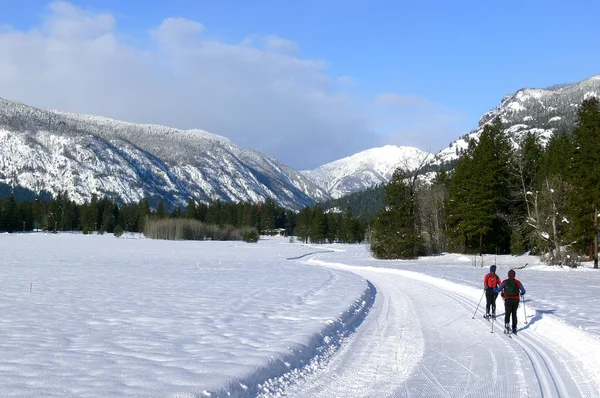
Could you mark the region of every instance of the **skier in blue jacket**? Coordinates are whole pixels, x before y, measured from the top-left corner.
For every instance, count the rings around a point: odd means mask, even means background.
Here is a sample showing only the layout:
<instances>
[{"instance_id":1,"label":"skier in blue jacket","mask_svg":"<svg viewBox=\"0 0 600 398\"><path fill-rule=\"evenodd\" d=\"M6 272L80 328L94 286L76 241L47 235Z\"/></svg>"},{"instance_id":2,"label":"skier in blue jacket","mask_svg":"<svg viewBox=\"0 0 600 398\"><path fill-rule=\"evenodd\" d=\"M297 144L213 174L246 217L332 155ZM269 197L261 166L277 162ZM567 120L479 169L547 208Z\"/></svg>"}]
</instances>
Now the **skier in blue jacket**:
<instances>
[{"instance_id":1,"label":"skier in blue jacket","mask_svg":"<svg viewBox=\"0 0 600 398\"><path fill-rule=\"evenodd\" d=\"M512 332L517 334L517 309L519 305L520 295L525 295L526 291L522 283L515 278L516 272L512 269L508 271L508 279L504 280L498 287L493 290L497 293L502 292L505 303L505 328L507 332L510 330L509 324L511 315L512 315Z\"/></svg>"}]
</instances>

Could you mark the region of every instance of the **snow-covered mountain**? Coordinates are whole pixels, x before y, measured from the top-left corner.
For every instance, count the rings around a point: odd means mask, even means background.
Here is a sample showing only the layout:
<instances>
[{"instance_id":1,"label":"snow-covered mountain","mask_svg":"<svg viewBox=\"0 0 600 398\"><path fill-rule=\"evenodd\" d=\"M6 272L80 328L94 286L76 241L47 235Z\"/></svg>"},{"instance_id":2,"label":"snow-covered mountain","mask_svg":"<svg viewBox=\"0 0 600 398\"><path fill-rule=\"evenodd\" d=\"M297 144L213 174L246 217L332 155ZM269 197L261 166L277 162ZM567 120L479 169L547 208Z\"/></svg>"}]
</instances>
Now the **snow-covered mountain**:
<instances>
[{"instance_id":1,"label":"snow-covered mountain","mask_svg":"<svg viewBox=\"0 0 600 398\"><path fill-rule=\"evenodd\" d=\"M190 197L200 202L219 200L260 202L268 198L285 207L298 209L308 204L342 196L388 181L396 168L414 169L425 159L429 158L432 165L451 162L459 157L471 138L478 138L485 124L499 115L516 146L527 132L535 132L545 141L554 133L562 129L569 131L575 124L578 107L585 98L600 95L600 74L577 83L553 86L545 89L524 89L503 98L499 105L482 116L476 129L465 135L434 156L416 148L389 146L367 150L308 171L300 172L287 167L275 159L253 150L240 148L224 137L199 130L180 130L163 126L135 124L99 117L43 110L0 98L0 183L27 188L35 192L46 191L55 194L66 191L72 199L80 203L91 198L92 194L107 195L124 202L134 202L146 197L163 200L170 205L185 205Z\"/></svg>"},{"instance_id":2,"label":"snow-covered mountain","mask_svg":"<svg viewBox=\"0 0 600 398\"><path fill-rule=\"evenodd\" d=\"M577 83L556 85L543 89L526 88L504 97L499 105L482 116L477 128L454 142L447 148L435 155L434 164L440 164L444 162L450 162L458 158L461 152L467 148L469 139L473 138L477 139L482 131L484 126L499 115L514 145L518 145L524 136L530 132L537 134L544 144L555 133L562 130L569 131L573 129L577 118L577 110L583 100L591 96L600 97L600 74Z\"/></svg>"},{"instance_id":3,"label":"snow-covered mountain","mask_svg":"<svg viewBox=\"0 0 600 398\"><path fill-rule=\"evenodd\" d=\"M398 168L409 170L414 170L431 158L434 155L413 147L387 145L383 147L370 149L324 165L316 169L301 172L314 181L334 199L383 183L390 181L394 171Z\"/></svg>"},{"instance_id":4,"label":"snow-covered mountain","mask_svg":"<svg viewBox=\"0 0 600 398\"><path fill-rule=\"evenodd\" d=\"M105 118L47 110L43 110L0 98L0 182L37 191L45 190L53 194L67 191L71 199L80 203L91 198L92 194L107 195L125 202L137 201L145 197L160 199L171 205L185 205L190 197L202 202L218 200L259 202L268 198L288 208L300 208L315 201L329 199L328 194L300 172L285 166L275 159L255 151L238 147L226 138L199 130L181 130L155 125L145 125L123 122Z\"/></svg>"}]
</instances>

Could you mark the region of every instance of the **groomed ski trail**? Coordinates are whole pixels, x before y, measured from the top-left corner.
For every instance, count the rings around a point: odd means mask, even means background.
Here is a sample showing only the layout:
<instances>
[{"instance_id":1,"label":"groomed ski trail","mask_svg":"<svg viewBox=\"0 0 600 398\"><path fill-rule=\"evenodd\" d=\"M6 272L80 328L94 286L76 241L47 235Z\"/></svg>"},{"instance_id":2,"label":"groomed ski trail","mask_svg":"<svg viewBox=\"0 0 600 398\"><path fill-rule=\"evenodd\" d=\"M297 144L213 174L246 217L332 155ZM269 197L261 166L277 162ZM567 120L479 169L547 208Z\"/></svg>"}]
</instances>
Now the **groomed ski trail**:
<instances>
[{"instance_id":1,"label":"groomed ski trail","mask_svg":"<svg viewBox=\"0 0 600 398\"><path fill-rule=\"evenodd\" d=\"M498 316L494 334L490 332L490 324L479 315L472 319L477 303L472 297L460 293L460 285L414 272L386 268L355 266L330 262L336 253L313 255L308 263L354 273L370 281L378 289L375 302L368 316L356 332L320 370L294 381L281 395L296 397L485 397L593 397L600 396L597 388L586 375L580 363L566 352L524 326L522 315L519 321L519 334L510 338L503 334L503 315L502 301L498 301Z\"/></svg>"}]
</instances>

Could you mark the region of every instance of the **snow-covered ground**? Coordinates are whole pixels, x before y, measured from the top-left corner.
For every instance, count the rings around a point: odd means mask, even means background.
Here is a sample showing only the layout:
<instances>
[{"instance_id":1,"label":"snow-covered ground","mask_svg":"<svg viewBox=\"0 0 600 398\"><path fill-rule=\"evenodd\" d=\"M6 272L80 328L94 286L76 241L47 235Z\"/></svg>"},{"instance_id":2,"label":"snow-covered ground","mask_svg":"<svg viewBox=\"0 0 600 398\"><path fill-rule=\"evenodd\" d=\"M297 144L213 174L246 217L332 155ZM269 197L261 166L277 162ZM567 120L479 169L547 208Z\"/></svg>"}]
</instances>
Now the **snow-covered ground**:
<instances>
[{"instance_id":1,"label":"snow-covered ground","mask_svg":"<svg viewBox=\"0 0 600 398\"><path fill-rule=\"evenodd\" d=\"M367 284L357 276L320 267L302 266L286 259L318 250L280 240L262 239L258 245L235 242L173 242L142 239L117 239L111 235L97 236L62 234L0 234L0 396L162 396L224 389L232 379L252 381L276 374L284 360L292 365L294 357L308 359L322 342L315 338L316 331L328 329L333 333L341 329L339 318L366 292Z\"/></svg>"},{"instance_id":2,"label":"snow-covered ground","mask_svg":"<svg viewBox=\"0 0 600 398\"><path fill-rule=\"evenodd\" d=\"M69 234L1 234L0 239L0 387L2 396L258 396L336 397L393 396L415 397L494 396L529 397L554 396L600 396L600 310L596 296L600 280L600 272L587 267L575 270L545 267L535 257L487 256L474 267L472 257L450 254L411 261L382 261L372 259L366 245L305 245L282 238L263 238L257 245L238 242L174 242ZM500 322L490 323L481 318L483 302L474 316L482 291L482 279L490 265L496 263L503 278L508 269L528 265L516 273L527 289L526 320L523 307L519 308L519 335L511 338L502 334ZM503 314L500 298L498 313Z\"/></svg>"}]
</instances>

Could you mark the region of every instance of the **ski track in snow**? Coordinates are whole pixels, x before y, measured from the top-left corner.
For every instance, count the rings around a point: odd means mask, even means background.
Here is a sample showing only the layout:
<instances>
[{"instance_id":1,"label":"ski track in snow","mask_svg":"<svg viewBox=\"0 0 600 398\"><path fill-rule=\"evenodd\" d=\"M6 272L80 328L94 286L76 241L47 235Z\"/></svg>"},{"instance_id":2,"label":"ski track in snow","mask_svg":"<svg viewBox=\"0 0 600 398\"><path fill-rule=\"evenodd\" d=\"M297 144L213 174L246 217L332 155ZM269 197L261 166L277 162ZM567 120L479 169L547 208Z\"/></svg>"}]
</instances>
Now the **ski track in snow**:
<instances>
[{"instance_id":1,"label":"ski track in snow","mask_svg":"<svg viewBox=\"0 0 600 398\"><path fill-rule=\"evenodd\" d=\"M318 371L302 375L273 396L311 397L405 397L409 398L428 397L597 397L600 393L579 362L564 350L523 324L522 303L519 309L519 334L506 336L503 331L503 302L498 301L498 319L492 323L481 318L485 301L481 302L476 315L477 302L468 296L446 287L448 283L440 279L422 278L417 273L401 270L348 265L330 262L334 254L315 253L307 263L352 272L371 282L378 289L375 303L361 326Z\"/></svg>"}]
</instances>

